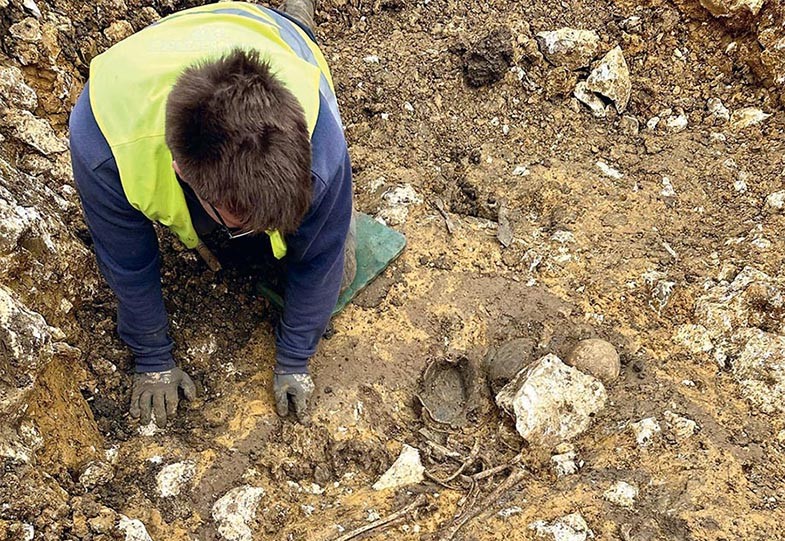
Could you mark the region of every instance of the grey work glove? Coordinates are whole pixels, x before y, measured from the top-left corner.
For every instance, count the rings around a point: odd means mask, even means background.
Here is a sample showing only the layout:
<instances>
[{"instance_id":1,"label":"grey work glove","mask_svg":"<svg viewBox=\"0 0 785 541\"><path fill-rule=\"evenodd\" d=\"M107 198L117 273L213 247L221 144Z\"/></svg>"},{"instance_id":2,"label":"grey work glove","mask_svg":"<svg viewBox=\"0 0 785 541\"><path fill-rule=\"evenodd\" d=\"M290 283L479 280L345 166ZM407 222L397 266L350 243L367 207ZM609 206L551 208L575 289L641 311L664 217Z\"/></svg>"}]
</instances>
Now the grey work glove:
<instances>
[{"instance_id":1,"label":"grey work glove","mask_svg":"<svg viewBox=\"0 0 785 541\"><path fill-rule=\"evenodd\" d=\"M139 418L142 425L150 424L152 413L159 428L165 427L168 417L174 417L178 404L178 388L182 387L185 397L189 400L193 400L196 396L196 388L190 377L178 367L167 371L146 373L138 373L134 375L130 409L130 415L134 418Z\"/></svg>"},{"instance_id":2,"label":"grey work glove","mask_svg":"<svg viewBox=\"0 0 785 541\"><path fill-rule=\"evenodd\" d=\"M277 412L279 416L285 417L289 412L289 402L290 396L294 406L294 412L301 423L308 424L309 420L307 413L307 409L310 399L315 387L311 376L307 373L299 374L274 374L273 387Z\"/></svg>"}]
</instances>

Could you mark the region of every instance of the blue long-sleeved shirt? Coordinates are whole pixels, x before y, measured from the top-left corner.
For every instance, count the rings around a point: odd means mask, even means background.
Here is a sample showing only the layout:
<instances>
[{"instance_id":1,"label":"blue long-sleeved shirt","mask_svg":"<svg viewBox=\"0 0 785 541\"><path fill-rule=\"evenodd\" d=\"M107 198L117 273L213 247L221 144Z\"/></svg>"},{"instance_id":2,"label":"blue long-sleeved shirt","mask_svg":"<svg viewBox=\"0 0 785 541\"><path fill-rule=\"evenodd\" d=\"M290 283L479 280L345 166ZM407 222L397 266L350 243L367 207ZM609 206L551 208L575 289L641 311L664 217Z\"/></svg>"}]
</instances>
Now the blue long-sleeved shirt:
<instances>
[{"instance_id":1,"label":"blue long-sleeved shirt","mask_svg":"<svg viewBox=\"0 0 785 541\"><path fill-rule=\"evenodd\" d=\"M137 372L151 372L169 369L175 365L172 355L173 343L168 334L168 318L163 302L160 273L160 258L157 238L150 220L131 206L124 194L117 166L108 143L97 125L89 102L89 85L86 85L71 115L69 122L73 171L100 269L118 299L118 333L135 354ZM312 171L313 193L311 206L298 230L287 237L286 278L283 313L276 329L276 371L280 373L298 373L307 371L308 361L315 351L336 303L343 274L344 245L352 213L352 178L347 146L339 120L329 110L325 97L321 96L319 113L312 139ZM211 221L205 210L189 205L195 227L200 234L200 225Z\"/></svg>"}]
</instances>

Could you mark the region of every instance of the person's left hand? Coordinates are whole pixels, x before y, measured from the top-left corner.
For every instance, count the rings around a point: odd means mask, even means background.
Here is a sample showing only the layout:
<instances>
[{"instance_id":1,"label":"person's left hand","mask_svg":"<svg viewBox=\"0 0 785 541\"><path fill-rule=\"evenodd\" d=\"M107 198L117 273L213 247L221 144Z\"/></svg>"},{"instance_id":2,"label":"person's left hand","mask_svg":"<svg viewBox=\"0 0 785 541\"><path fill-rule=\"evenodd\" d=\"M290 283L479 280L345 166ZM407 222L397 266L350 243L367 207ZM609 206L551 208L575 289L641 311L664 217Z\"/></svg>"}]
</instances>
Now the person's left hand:
<instances>
[{"instance_id":1,"label":"person's left hand","mask_svg":"<svg viewBox=\"0 0 785 541\"><path fill-rule=\"evenodd\" d=\"M299 374L274 374L273 384L273 388L277 412L279 416L285 417L289 412L289 398L291 397L297 419L303 424L309 424L309 418L307 410L313 392L315 387L311 376L307 373L301 373Z\"/></svg>"}]
</instances>

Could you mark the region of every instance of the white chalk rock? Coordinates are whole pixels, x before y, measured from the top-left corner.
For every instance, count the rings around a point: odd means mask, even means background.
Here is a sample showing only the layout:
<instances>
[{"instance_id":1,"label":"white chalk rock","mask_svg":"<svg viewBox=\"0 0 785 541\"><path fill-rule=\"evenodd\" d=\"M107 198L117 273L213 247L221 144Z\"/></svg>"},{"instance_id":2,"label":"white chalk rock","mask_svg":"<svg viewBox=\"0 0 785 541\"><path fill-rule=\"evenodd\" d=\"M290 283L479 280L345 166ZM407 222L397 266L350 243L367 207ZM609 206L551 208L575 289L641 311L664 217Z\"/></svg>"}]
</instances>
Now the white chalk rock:
<instances>
[{"instance_id":1,"label":"white chalk rock","mask_svg":"<svg viewBox=\"0 0 785 541\"><path fill-rule=\"evenodd\" d=\"M664 413L664 417L670 429L678 440L684 440L694 435L698 428L697 424L694 420L678 415L671 411L667 410Z\"/></svg>"},{"instance_id":2,"label":"white chalk rock","mask_svg":"<svg viewBox=\"0 0 785 541\"><path fill-rule=\"evenodd\" d=\"M23 0L22 4L24 8L30 11L36 18L40 19L42 15L40 10L34 0Z\"/></svg>"},{"instance_id":3,"label":"white chalk rock","mask_svg":"<svg viewBox=\"0 0 785 541\"><path fill-rule=\"evenodd\" d=\"M21 528L22 532L22 536L21 541L33 541L35 536L35 529L33 525L25 523L22 523Z\"/></svg>"},{"instance_id":4,"label":"white chalk rock","mask_svg":"<svg viewBox=\"0 0 785 541\"><path fill-rule=\"evenodd\" d=\"M34 18L30 17L26 17L26 18L10 26L8 32L10 36L18 40L31 43L37 43L41 42L43 36L40 23Z\"/></svg>"},{"instance_id":5,"label":"white chalk rock","mask_svg":"<svg viewBox=\"0 0 785 541\"><path fill-rule=\"evenodd\" d=\"M18 298L14 292L0 285L0 343L2 347L5 375L10 381L0 380L0 413L10 412L13 416L19 408L18 404L34 384L36 376L51 359L52 350L52 330L41 315L27 308ZM10 366L5 359L11 359ZM19 378L17 383L14 378Z\"/></svg>"},{"instance_id":6,"label":"white chalk rock","mask_svg":"<svg viewBox=\"0 0 785 541\"><path fill-rule=\"evenodd\" d=\"M125 534L125 541L152 541L152 539L149 535L143 523L137 519L133 519L121 514L119 520L118 529Z\"/></svg>"},{"instance_id":7,"label":"white chalk rock","mask_svg":"<svg viewBox=\"0 0 785 541\"><path fill-rule=\"evenodd\" d=\"M23 464L28 464L33 460L34 456L33 452L21 442L17 441L2 441L3 438L0 438L0 458L6 459L12 462Z\"/></svg>"},{"instance_id":8,"label":"white chalk rock","mask_svg":"<svg viewBox=\"0 0 785 541\"><path fill-rule=\"evenodd\" d=\"M766 210L773 212L782 212L785 207L785 189L780 191L774 192L768 195L765 201Z\"/></svg>"},{"instance_id":9,"label":"white chalk rock","mask_svg":"<svg viewBox=\"0 0 785 541\"><path fill-rule=\"evenodd\" d=\"M380 478L373 486L372 488L377 491L419 483L424 480L424 468L421 462L419 451L415 448L405 444L399 456L393 464Z\"/></svg>"},{"instance_id":10,"label":"white chalk rock","mask_svg":"<svg viewBox=\"0 0 785 541\"><path fill-rule=\"evenodd\" d=\"M541 520L530 524L529 529L534 531L537 537L548 537L556 541L584 541L595 538L594 534L580 513L573 513L557 519L550 523Z\"/></svg>"},{"instance_id":11,"label":"white chalk rock","mask_svg":"<svg viewBox=\"0 0 785 541\"><path fill-rule=\"evenodd\" d=\"M114 478L114 468L109 464L102 461L91 461L80 476L79 481L84 488L88 490L100 485L106 484Z\"/></svg>"},{"instance_id":12,"label":"white chalk rock","mask_svg":"<svg viewBox=\"0 0 785 541\"><path fill-rule=\"evenodd\" d=\"M5 120L12 128L16 137L36 150L45 155L49 155L66 151L68 147L65 139L58 137L54 132L50 123L46 120L34 116L31 112L24 110L12 110L5 116Z\"/></svg>"},{"instance_id":13,"label":"white chalk rock","mask_svg":"<svg viewBox=\"0 0 785 541\"><path fill-rule=\"evenodd\" d=\"M766 332L757 328L748 328L741 330L734 334L733 341L744 345L739 356L732 362L733 374L741 388L742 393L752 404L765 413L785 413L785 336Z\"/></svg>"},{"instance_id":14,"label":"white chalk rock","mask_svg":"<svg viewBox=\"0 0 785 541\"><path fill-rule=\"evenodd\" d=\"M639 493L639 489L635 486L622 481L616 481L603 495L604 499L614 504L627 508L632 508Z\"/></svg>"},{"instance_id":15,"label":"white chalk rock","mask_svg":"<svg viewBox=\"0 0 785 541\"><path fill-rule=\"evenodd\" d=\"M683 324L676 328L672 338L675 343L681 345L691 353L695 354L706 353L710 352L714 346L708 331L703 325L689 324Z\"/></svg>"},{"instance_id":16,"label":"white chalk rock","mask_svg":"<svg viewBox=\"0 0 785 541\"><path fill-rule=\"evenodd\" d=\"M565 27L552 31L545 31L537 33L535 37L541 52L548 61L557 66L563 66L571 70L587 67L597 54L599 47L599 36L595 31L575 29Z\"/></svg>"},{"instance_id":17,"label":"white chalk rock","mask_svg":"<svg viewBox=\"0 0 785 541\"><path fill-rule=\"evenodd\" d=\"M707 102L707 107L713 118L726 122L730 120L730 112L727 108L719 98L710 98Z\"/></svg>"},{"instance_id":18,"label":"white chalk rock","mask_svg":"<svg viewBox=\"0 0 785 541\"><path fill-rule=\"evenodd\" d=\"M731 126L736 129L742 129L761 123L773 115L763 112L761 109L752 107L748 107L736 110L732 114L730 120Z\"/></svg>"},{"instance_id":19,"label":"white chalk rock","mask_svg":"<svg viewBox=\"0 0 785 541\"><path fill-rule=\"evenodd\" d=\"M213 505L211 514L220 535L228 541L252 541L252 532L248 524L254 519L259 502L265 493L263 488L244 485L230 490Z\"/></svg>"},{"instance_id":20,"label":"white chalk rock","mask_svg":"<svg viewBox=\"0 0 785 541\"><path fill-rule=\"evenodd\" d=\"M37 96L34 90L26 84L23 73L18 67L12 66L0 67L0 111L4 106L9 106L31 111L35 110L38 104Z\"/></svg>"},{"instance_id":21,"label":"white chalk rock","mask_svg":"<svg viewBox=\"0 0 785 541\"><path fill-rule=\"evenodd\" d=\"M402 225L407 219L410 205L422 203L423 199L414 189L411 185L406 184L396 187L384 193L382 197L384 207L377 213L377 218L390 225Z\"/></svg>"},{"instance_id":22,"label":"white chalk rock","mask_svg":"<svg viewBox=\"0 0 785 541\"><path fill-rule=\"evenodd\" d=\"M763 382L774 382L778 379L776 372L780 363L775 361L778 337L785 336L785 321L776 316L785 306L785 283L780 279L772 277L751 267L746 267L729 282L730 273L723 273L723 282L709 288L695 303L694 320L705 328L713 344L715 360L723 365L727 356L740 357L749 340L754 339L746 353L742 371L734 371L735 378L748 381L753 371L756 375L751 379ZM771 334L759 341L762 326ZM768 378L764 372L769 369L775 371ZM751 390L746 381L741 387ZM762 356L757 362L752 359L758 355ZM757 399L751 398L752 403L757 403Z\"/></svg>"},{"instance_id":23,"label":"white chalk rock","mask_svg":"<svg viewBox=\"0 0 785 541\"><path fill-rule=\"evenodd\" d=\"M617 180L622 179L624 176L619 170L609 165L602 161L596 161L595 165L604 175Z\"/></svg>"},{"instance_id":24,"label":"white chalk rock","mask_svg":"<svg viewBox=\"0 0 785 541\"><path fill-rule=\"evenodd\" d=\"M139 425L137 429L140 436L147 437L151 437L166 430L158 427L154 420L152 420L146 425Z\"/></svg>"},{"instance_id":25,"label":"white chalk rock","mask_svg":"<svg viewBox=\"0 0 785 541\"><path fill-rule=\"evenodd\" d=\"M184 461L164 466L156 476L157 489L161 497L170 497L179 495L183 486L189 482L193 477L195 473L195 465L189 461Z\"/></svg>"},{"instance_id":26,"label":"white chalk rock","mask_svg":"<svg viewBox=\"0 0 785 541\"><path fill-rule=\"evenodd\" d=\"M605 96L613 101L619 114L624 111L629 101L632 86L628 67L621 48L617 46L605 55L598 66L592 71L586 82L586 88L591 91Z\"/></svg>"},{"instance_id":27,"label":"white chalk rock","mask_svg":"<svg viewBox=\"0 0 785 541\"><path fill-rule=\"evenodd\" d=\"M597 379L563 363L557 356L549 354L523 370L497 394L496 401L500 408L516 417L516 429L523 438L534 444L549 448L571 439L585 431L590 424L593 416L603 408L607 399L606 391L602 383Z\"/></svg>"},{"instance_id":28,"label":"white chalk rock","mask_svg":"<svg viewBox=\"0 0 785 541\"><path fill-rule=\"evenodd\" d=\"M551 465L557 477L562 477L568 475L576 474L584 464L583 460L579 460L576 451L569 446L567 449L557 449L557 451L564 451L551 457Z\"/></svg>"},{"instance_id":29,"label":"white chalk rock","mask_svg":"<svg viewBox=\"0 0 785 541\"><path fill-rule=\"evenodd\" d=\"M573 94L578 100L586 105L592 112L595 117L600 118L606 118L606 111L605 105L599 97L588 89L585 80L577 83Z\"/></svg>"},{"instance_id":30,"label":"white chalk rock","mask_svg":"<svg viewBox=\"0 0 785 541\"><path fill-rule=\"evenodd\" d=\"M661 427L655 418L651 417L631 424L631 426L637 442L639 446L645 446L649 444L657 434L661 433Z\"/></svg>"},{"instance_id":31,"label":"white chalk rock","mask_svg":"<svg viewBox=\"0 0 785 541\"><path fill-rule=\"evenodd\" d=\"M689 121L686 115L683 112L677 115L672 115L667 118L665 122L666 127L672 132L678 133L684 130L688 126Z\"/></svg>"}]
</instances>

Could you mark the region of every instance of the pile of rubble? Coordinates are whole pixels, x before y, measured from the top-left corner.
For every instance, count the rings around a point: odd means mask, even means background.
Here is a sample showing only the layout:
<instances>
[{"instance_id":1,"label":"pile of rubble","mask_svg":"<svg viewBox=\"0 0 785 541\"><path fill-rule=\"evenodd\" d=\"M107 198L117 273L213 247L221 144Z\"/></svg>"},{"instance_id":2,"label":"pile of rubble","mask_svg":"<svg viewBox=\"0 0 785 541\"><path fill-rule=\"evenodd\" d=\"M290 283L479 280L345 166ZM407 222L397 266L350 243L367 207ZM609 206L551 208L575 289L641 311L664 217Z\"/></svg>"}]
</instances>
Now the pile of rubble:
<instances>
[{"instance_id":1,"label":"pile of rubble","mask_svg":"<svg viewBox=\"0 0 785 541\"><path fill-rule=\"evenodd\" d=\"M726 268L721 271L720 280L707 283L704 294L696 300L692 323L679 326L674 333L674 341L696 356L714 360L719 366L730 370L740 386L743 395L755 406L766 413L785 412L785 285L781 279L774 278L751 267L746 267L730 280L731 269Z\"/></svg>"},{"instance_id":2,"label":"pile of rubble","mask_svg":"<svg viewBox=\"0 0 785 541\"><path fill-rule=\"evenodd\" d=\"M629 103L633 86L629 67L621 47L617 45L608 51L598 62L594 62L603 46L598 32L565 27L555 30L536 33L536 40L541 54L553 67L565 73L557 77L550 75L551 79L572 80L592 67L586 78L577 82L572 93L576 99L590 110L595 117L602 118L621 115L620 126L626 133L637 134L641 128L639 119L631 115L623 115ZM727 122L733 130L741 130L767 120L771 115L755 107L743 107L730 112L717 97L707 101L707 109L713 119L720 123ZM655 116L647 120L645 126L650 131L663 130L673 133L680 132L687 127L689 120L684 110L664 109ZM639 23L634 16L624 22L627 26L634 27ZM780 84L785 83L785 65L778 80ZM782 48L784 41L776 47Z\"/></svg>"}]
</instances>

